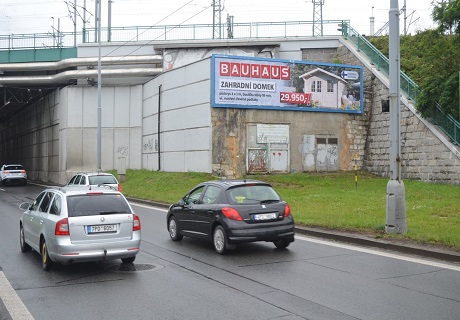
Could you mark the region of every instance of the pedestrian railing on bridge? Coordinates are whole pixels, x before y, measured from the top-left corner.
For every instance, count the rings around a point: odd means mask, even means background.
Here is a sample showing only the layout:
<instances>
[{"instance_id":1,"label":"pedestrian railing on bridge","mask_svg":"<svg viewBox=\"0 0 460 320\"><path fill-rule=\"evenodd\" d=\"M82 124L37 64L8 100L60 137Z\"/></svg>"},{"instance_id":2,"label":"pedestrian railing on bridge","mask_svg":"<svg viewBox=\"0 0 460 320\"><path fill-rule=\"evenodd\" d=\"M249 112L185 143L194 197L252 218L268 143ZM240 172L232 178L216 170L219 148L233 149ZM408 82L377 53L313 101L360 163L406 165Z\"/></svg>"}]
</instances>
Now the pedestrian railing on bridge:
<instances>
[{"instance_id":1,"label":"pedestrian railing on bridge","mask_svg":"<svg viewBox=\"0 0 460 320\"><path fill-rule=\"evenodd\" d=\"M137 26L124 27L101 28L101 42L126 42L184 40L213 40L215 28L212 24L194 24L192 25ZM314 27L317 27L318 22L308 21L290 21L286 22L270 22L234 23L230 27L225 24L218 26L223 39L277 38L304 37L314 36ZM34 49L75 47L75 44L97 42L98 29L88 28L76 33L70 32L38 33L34 34L20 34L0 35L0 50ZM322 24L323 36L340 36L341 32L336 27L343 20L323 20Z\"/></svg>"}]
</instances>

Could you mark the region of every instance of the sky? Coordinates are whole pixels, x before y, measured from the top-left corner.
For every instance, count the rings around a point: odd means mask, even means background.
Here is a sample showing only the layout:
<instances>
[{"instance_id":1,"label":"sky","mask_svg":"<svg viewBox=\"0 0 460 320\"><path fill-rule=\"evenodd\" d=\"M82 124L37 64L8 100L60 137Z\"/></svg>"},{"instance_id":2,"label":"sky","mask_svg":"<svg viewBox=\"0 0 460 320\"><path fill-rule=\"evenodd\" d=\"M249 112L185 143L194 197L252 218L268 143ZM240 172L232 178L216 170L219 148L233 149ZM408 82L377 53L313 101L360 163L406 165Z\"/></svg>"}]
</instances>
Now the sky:
<instances>
[{"instance_id":1,"label":"sky","mask_svg":"<svg viewBox=\"0 0 460 320\"><path fill-rule=\"evenodd\" d=\"M83 28L83 13L86 6L87 28L94 28L95 0L0 0L0 35L17 34L47 33L59 28L60 32L73 32L74 24L71 18L74 14L73 6L75 2L77 7L77 32ZM111 21L112 27L194 24L212 24L213 18L212 0L112 0L112 16ZM222 23L226 22L227 15L232 15L235 23L256 22L313 21L313 0L220 0L222 9L221 18ZM370 34L370 16L375 18L374 29L376 33L389 19L390 0L323 0L322 13L323 20L349 20L352 27L360 33L366 35ZM432 8L431 4L432 0L398 0L400 10L406 4L405 17L401 16L401 24L400 29L402 33L405 25L408 33L414 34L417 30L423 30L436 27L431 18ZM102 14L101 24L103 28L108 26L108 0L102 0Z\"/></svg>"}]
</instances>

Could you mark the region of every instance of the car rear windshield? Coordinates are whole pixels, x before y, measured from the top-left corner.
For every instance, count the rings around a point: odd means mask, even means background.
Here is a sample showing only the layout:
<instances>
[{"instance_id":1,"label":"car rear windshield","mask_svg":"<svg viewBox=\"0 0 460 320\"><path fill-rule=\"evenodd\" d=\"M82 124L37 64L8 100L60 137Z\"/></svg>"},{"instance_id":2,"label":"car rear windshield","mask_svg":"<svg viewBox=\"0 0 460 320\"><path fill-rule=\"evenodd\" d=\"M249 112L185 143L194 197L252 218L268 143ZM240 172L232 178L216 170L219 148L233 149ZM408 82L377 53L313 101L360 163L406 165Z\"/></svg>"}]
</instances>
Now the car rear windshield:
<instances>
[{"instance_id":1,"label":"car rear windshield","mask_svg":"<svg viewBox=\"0 0 460 320\"><path fill-rule=\"evenodd\" d=\"M113 176L109 175L99 175L95 176L89 176L89 184L91 185L110 184L117 184L117 182L115 178Z\"/></svg>"},{"instance_id":2,"label":"car rear windshield","mask_svg":"<svg viewBox=\"0 0 460 320\"><path fill-rule=\"evenodd\" d=\"M256 184L252 185L243 185L231 188L227 190L227 196L231 204L251 204L262 203L277 202L282 201L280 197L272 187L267 185L259 185Z\"/></svg>"},{"instance_id":3,"label":"car rear windshield","mask_svg":"<svg viewBox=\"0 0 460 320\"><path fill-rule=\"evenodd\" d=\"M23 170L23 167L20 165L12 165L8 166L5 166L4 170Z\"/></svg>"},{"instance_id":4,"label":"car rear windshield","mask_svg":"<svg viewBox=\"0 0 460 320\"><path fill-rule=\"evenodd\" d=\"M67 197L68 215L70 217L85 216L98 215L122 213L131 213L130 207L124 198L118 194L106 194L88 195L76 195Z\"/></svg>"}]
</instances>

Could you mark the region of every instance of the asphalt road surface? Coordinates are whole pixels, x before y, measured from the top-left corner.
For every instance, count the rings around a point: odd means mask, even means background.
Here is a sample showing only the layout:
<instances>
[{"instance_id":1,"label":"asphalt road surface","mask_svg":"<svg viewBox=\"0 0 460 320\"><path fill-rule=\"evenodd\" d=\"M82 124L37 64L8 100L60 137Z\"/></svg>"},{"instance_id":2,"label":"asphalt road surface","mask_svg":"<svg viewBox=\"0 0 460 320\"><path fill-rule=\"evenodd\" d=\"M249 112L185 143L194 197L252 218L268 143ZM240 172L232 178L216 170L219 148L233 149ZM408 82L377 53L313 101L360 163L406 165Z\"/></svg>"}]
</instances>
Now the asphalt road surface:
<instances>
[{"instance_id":1,"label":"asphalt road surface","mask_svg":"<svg viewBox=\"0 0 460 320\"><path fill-rule=\"evenodd\" d=\"M218 255L209 242L185 238L179 242L171 241L166 231L165 210L131 203L142 221L142 246L134 264L125 266L119 261L78 264L66 266L57 265L48 273L41 269L39 255L35 252L21 253L19 246L19 220L21 212L18 207L21 202L33 199L43 187L29 185L0 188L0 320L32 319L42 320L67 319L284 319L357 319L374 320L443 319L460 320L460 265L456 264L420 258L301 236L285 250L276 249L272 243L257 243L242 245L225 256Z\"/></svg>"}]
</instances>

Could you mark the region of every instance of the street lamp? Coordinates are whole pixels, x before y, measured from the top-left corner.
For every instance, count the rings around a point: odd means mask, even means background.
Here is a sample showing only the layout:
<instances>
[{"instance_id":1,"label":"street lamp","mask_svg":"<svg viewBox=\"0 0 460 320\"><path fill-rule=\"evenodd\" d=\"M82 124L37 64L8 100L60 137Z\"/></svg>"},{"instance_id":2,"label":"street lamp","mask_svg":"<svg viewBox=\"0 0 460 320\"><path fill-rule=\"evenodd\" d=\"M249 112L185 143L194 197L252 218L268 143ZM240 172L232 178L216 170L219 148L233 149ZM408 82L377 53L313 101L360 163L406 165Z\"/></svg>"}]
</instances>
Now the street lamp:
<instances>
[{"instance_id":1,"label":"street lamp","mask_svg":"<svg viewBox=\"0 0 460 320\"><path fill-rule=\"evenodd\" d=\"M401 178L401 156L400 107L400 46L399 17L398 0L391 0L389 15L389 79L390 83L389 90L390 116L390 179L387 185L386 206L386 222L385 231L388 233L396 233L400 234L407 231L405 192L404 184Z\"/></svg>"}]
</instances>

